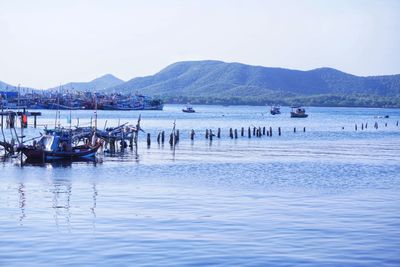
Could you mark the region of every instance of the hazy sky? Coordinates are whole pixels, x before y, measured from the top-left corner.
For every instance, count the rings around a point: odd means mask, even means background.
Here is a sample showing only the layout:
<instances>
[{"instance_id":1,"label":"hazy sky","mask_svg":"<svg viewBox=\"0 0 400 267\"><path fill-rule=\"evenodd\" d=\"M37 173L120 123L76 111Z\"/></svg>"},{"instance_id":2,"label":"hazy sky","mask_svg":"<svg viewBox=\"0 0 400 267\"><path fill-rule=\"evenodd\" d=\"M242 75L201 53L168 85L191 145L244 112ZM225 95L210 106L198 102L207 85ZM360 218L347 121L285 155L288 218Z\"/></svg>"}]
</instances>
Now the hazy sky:
<instances>
[{"instance_id":1,"label":"hazy sky","mask_svg":"<svg viewBox=\"0 0 400 267\"><path fill-rule=\"evenodd\" d=\"M230 62L242 62L248 64L306 70L324 66L328 66L358 75L393 74L400 73L400 0L355 1L347 0L294 1L218 0L167 0L151 1L107 0L34 0L0 0L0 81L38 88L45 88L72 81L87 81L107 73L111 73L125 80L138 76L152 75L172 62L187 60L215 59Z\"/></svg>"}]
</instances>

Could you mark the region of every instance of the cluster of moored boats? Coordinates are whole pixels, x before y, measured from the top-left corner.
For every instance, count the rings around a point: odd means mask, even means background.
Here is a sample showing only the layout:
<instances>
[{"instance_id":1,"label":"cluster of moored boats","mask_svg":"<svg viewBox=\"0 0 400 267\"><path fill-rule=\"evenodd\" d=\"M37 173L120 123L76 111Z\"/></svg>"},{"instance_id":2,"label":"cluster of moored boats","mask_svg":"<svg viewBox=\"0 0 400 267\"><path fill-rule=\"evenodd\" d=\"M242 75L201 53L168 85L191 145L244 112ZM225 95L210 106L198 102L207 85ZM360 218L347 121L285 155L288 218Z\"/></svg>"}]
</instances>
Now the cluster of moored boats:
<instances>
[{"instance_id":1,"label":"cluster of moored boats","mask_svg":"<svg viewBox=\"0 0 400 267\"><path fill-rule=\"evenodd\" d=\"M99 148L103 147L103 143L109 145L110 152L115 151L115 145L119 142L122 147L126 147L128 140L133 147L133 143L137 144L138 131L140 130L140 117L137 124L133 126L126 123L115 127L106 128L102 130L95 127L73 127L65 128L59 126L53 129L47 129L46 127L40 137L31 139L25 142L21 139L23 135L19 136L15 133L16 139L11 138L11 142L7 142L3 132L3 140L0 144L4 149L7 156L12 156L16 153L22 153L30 161L66 160L70 160L94 158ZM17 139L18 143L14 143Z\"/></svg>"},{"instance_id":2,"label":"cluster of moored boats","mask_svg":"<svg viewBox=\"0 0 400 267\"><path fill-rule=\"evenodd\" d=\"M107 94L87 92L60 93L56 92L30 93L22 95L15 92L0 92L0 108L7 109L19 109L23 108L32 109L48 109L63 110L70 109L75 110L82 109L91 110L95 109L104 110L163 110L163 103L161 99L146 96L138 94Z\"/></svg>"}]
</instances>

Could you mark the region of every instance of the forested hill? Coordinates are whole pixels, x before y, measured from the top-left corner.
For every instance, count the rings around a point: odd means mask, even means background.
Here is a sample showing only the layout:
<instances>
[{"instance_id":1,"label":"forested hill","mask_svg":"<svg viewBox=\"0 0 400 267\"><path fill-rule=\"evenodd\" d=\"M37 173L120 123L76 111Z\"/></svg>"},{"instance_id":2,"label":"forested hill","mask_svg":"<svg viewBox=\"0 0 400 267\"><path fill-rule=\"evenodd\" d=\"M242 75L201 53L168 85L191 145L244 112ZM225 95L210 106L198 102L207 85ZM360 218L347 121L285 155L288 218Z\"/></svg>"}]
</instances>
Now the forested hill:
<instances>
[{"instance_id":1,"label":"forested hill","mask_svg":"<svg viewBox=\"0 0 400 267\"><path fill-rule=\"evenodd\" d=\"M400 105L399 99L400 93L400 75L375 76L363 77L353 75L330 68L320 68L308 71L303 71L280 68L275 68L247 65L239 63L227 63L219 61L186 61L172 64L154 75L136 78L107 89L107 91L124 92L137 92L150 95L158 95L172 102L182 102L187 101L213 103L219 102L223 103L260 104L267 102L295 103L304 102L299 104L367 106L393 106Z\"/></svg>"}]
</instances>

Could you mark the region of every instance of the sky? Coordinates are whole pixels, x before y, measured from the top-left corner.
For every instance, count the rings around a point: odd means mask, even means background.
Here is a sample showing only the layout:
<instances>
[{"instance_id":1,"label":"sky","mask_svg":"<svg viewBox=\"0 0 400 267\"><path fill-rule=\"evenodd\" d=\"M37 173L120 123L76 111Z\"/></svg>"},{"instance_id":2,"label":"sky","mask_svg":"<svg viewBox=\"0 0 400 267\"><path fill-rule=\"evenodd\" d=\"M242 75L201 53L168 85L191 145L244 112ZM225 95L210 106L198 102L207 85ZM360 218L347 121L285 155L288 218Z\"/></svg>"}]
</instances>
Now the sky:
<instances>
[{"instance_id":1,"label":"sky","mask_svg":"<svg viewBox=\"0 0 400 267\"><path fill-rule=\"evenodd\" d=\"M10 84L38 88L47 88L73 81L88 81L105 74L110 73L124 80L155 74L168 65L178 61L210 59L264 66L308 70L320 67L331 67L360 76L400 74L400 0L281 0L277 1L259 0L139 0L0 0L0 80Z\"/></svg>"}]
</instances>

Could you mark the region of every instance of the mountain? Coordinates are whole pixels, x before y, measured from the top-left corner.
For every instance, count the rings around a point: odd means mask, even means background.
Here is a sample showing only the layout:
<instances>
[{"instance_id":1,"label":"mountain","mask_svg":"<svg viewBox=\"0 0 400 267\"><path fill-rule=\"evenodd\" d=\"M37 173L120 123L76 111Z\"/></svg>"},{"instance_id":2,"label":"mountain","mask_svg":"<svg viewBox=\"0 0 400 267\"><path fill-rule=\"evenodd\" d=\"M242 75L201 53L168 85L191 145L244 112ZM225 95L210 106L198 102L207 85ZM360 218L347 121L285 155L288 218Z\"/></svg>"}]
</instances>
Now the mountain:
<instances>
[{"instance_id":1,"label":"mountain","mask_svg":"<svg viewBox=\"0 0 400 267\"><path fill-rule=\"evenodd\" d=\"M36 91L36 89L27 87L24 87L20 86L19 90L18 87L18 86L11 85L4 82L0 81L0 91L17 92L20 90L21 93L26 92Z\"/></svg>"},{"instance_id":2,"label":"mountain","mask_svg":"<svg viewBox=\"0 0 400 267\"><path fill-rule=\"evenodd\" d=\"M203 99L241 99L250 103L264 101L283 100L289 98L308 98L315 95L322 96L333 95L342 97L348 97L354 95L371 95L388 98L400 96L400 75L372 76L366 77L356 76L330 68L322 68L306 71L246 65L239 63L229 63L207 60L205 61L192 61L178 62L168 66L154 75L150 76L135 78L124 83L106 89L106 91L125 92L139 92L146 95L157 95L167 99Z\"/></svg>"},{"instance_id":3,"label":"mountain","mask_svg":"<svg viewBox=\"0 0 400 267\"><path fill-rule=\"evenodd\" d=\"M97 91L104 90L111 87L116 86L123 83L124 81L110 74L106 74L89 82L72 82L62 85L61 86L62 90L71 92L72 91ZM60 86L56 87L50 88L47 90L59 90Z\"/></svg>"}]
</instances>

